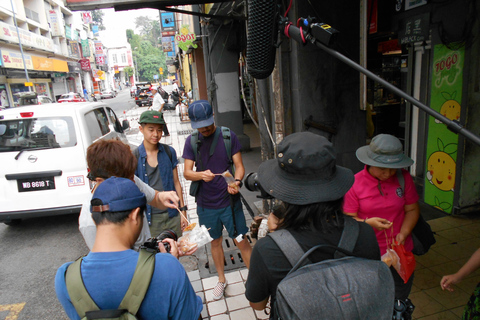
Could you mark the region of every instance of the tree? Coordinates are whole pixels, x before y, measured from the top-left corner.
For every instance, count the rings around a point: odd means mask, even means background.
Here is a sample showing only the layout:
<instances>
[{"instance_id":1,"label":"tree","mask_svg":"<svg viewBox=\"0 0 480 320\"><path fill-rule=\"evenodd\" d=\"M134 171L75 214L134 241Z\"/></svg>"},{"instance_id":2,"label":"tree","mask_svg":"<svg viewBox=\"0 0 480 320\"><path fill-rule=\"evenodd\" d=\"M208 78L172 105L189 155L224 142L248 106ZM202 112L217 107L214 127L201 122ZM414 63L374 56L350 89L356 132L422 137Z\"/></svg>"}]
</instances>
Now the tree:
<instances>
[{"instance_id":1,"label":"tree","mask_svg":"<svg viewBox=\"0 0 480 320\"><path fill-rule=\"evenodd\" d=\"M133 68L129 66L125 67L124 68L123 70L127 75L129 79L132 75L133 77L134 72Z\"/></svg>"},{"instance_id":2,"label":"tree","mask_svg":"<svg viewBox=\"0 0 480 320\"><path fill-rule=\"evenodd\" d=\"M105 13L101 10L93 10L92 12L91 10L92 18L93 22L95 22L99 27L99 31L104 30L106 29L104 25L103 24L103 17Z\"/></svg>"}]
</instances>

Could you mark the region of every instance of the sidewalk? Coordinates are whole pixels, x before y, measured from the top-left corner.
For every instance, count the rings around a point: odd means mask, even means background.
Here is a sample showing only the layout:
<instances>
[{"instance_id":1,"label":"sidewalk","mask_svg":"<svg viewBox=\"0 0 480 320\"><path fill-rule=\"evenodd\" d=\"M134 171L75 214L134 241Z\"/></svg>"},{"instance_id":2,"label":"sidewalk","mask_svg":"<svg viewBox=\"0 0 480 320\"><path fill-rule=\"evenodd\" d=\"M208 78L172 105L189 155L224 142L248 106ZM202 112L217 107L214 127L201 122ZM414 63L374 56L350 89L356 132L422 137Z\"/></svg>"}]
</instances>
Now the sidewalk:
<instances>
[{"instance_id":1,"label":"sidewalk","mask_svg":"<svg viewBox=\"0 0 480 320\"><path fill-rule=\"evenodd\" d=\"M446 292L441 290L439 283L442 276L456 272L468 259L475 250L480 247L480 215L471 218L461 217L451 217L440 213L424 212L424 216L428 219L433 219L428 221L436 235L437 242L425 256L416 257L417 263L413 288L410 297L416 308L413 315L415 319L429 320L440 319L461 319L463 309L475 287L480 281L480 268L455 287L455 292ZM268 315L261 311L253 311L244 295L245 289L244 284L247 278L248 271L242 261L236 256L237 250L232 245L232 241L224 234L224 247L227 264L225 268L226 277L228 281L225 298L215 302L212 297L212 291L218 279L209 252L209 246L199 249L193 256L180 258L181 262L187 271L190 280L196 292L202 299L204 306L202 313L202 319L221 320L245 320L268 319ZM170 133L170 137L162 137L161 142L172 146L177 152L177 157L181 157L185 140L192 131L190 122L181 122L178 114L174 111L166 111L164 115ZM143 136L138 130L138 120L141 114L147 107L128 110L126 114L132 128L127 134L130 144L137 146L142 142ZM196 204L193 198L188 195L190 181L185 180L183 176L183 162L178 165L179 176L184 192L184 199L187 199L188 211L188 219L192 222L199 222L196 213ZM243 155L247 173L256 170L261 163L258 153L246 151ZM252 220L250 215L244 206L245 216L249 227ZM241 193L250 199L256 199L253 194L245 190ZM421 206L423 211L432 210L425 206ZM205 264L209 264L212 268L207 268ZM253 247L255 241L251 239Z\"/></svg>"}]
</instances>

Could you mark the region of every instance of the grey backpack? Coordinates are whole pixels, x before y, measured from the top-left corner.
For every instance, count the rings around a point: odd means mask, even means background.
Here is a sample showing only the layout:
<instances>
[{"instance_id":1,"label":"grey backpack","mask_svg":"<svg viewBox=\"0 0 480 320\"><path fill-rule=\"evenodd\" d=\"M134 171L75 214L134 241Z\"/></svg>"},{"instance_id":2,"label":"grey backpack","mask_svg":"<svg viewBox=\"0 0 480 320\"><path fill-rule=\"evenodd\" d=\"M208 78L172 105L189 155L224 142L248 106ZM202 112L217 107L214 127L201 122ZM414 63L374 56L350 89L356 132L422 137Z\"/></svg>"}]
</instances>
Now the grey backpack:
<instances>
[{"instance_id":1,"label":"grey backpack","mask_svg":"<svg viewBox=\"0 0 480 320\"><path fill-rule=\"evenodd\" d=\"M359 224L351 218L346 217L344 230L338 247L324 244L313 247L305 253L288 230L278 230L269 234L278 245L293 267L284 279L279 283L276 293L276 301L273 307L275 311L276 319L327 319L331 320L342 319L376 319L392 319L394 304L395 287L391 273L387 265L381 261L355 257L352 252L359 234ZM322 248L334 248L336 251L333 259L312 263L308 260L308 256L316 250Z\"/></svg>"}]
</instances>

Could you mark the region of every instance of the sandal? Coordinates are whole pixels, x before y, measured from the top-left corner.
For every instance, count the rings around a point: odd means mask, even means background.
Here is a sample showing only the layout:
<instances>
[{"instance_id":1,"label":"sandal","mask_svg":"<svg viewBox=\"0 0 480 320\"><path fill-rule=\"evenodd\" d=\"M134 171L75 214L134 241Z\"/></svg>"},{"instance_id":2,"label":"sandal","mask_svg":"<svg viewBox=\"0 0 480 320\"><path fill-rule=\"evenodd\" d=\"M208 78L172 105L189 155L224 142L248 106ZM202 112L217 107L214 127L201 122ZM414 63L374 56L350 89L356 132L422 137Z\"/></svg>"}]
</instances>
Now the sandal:
<instances>
[{"instance_id":1,"label":"sandal","mask_svg":"<svg viewBox=\"0 0 480 320\"><path fill-rule=\"evenodd\" d=\"M217 282L217 283L213 291L213 299L216 300L223 298L225 289L227 287L228 283L225 279L225 283L221 282Z\"/></svg>"}]
</instances>

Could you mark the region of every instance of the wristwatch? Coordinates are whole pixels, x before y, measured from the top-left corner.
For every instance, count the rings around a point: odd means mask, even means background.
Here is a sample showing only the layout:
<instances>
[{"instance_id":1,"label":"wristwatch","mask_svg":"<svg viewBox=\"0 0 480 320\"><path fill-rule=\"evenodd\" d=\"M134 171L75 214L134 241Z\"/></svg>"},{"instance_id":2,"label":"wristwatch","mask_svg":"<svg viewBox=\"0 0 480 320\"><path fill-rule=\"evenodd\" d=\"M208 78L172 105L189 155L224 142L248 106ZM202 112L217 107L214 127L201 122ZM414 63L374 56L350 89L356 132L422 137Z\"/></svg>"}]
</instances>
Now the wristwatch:
<instances>
[{"instance_id":1,"label":"wristwatch","mask_svg":"<svg viewBox=\"0 0 480 320\"><path fill-rule=\"evenodd\" d=\"M239 187L240 189L243 185L243 183L241 179L235 179L235 181L239 181L240 182Z\"/></svg>"},{"instance_id":2,"label":"wristwatch","mask_svg":"<svg viewBox=\"0 0 480 320\"><path fill-rule=\"evenodd\" d=\"M187 211L188 209L186 205L180 208L178 209L181 211Z\"/></svg>"}]
</instances>

